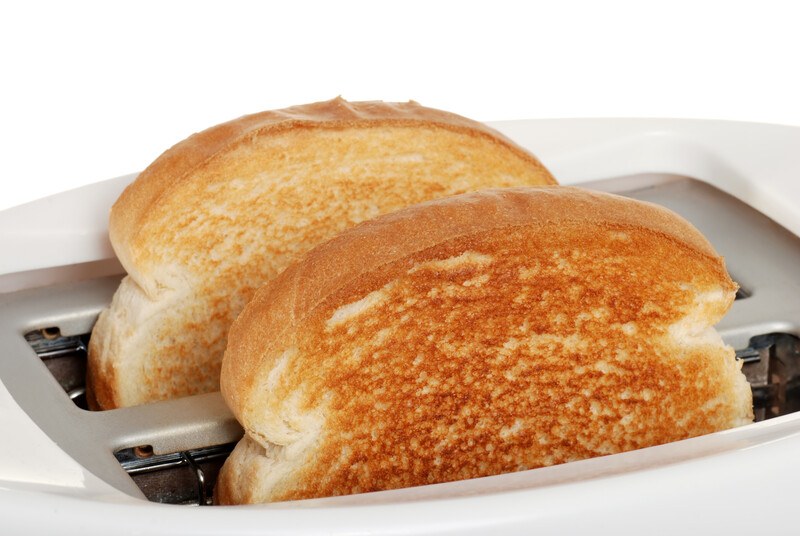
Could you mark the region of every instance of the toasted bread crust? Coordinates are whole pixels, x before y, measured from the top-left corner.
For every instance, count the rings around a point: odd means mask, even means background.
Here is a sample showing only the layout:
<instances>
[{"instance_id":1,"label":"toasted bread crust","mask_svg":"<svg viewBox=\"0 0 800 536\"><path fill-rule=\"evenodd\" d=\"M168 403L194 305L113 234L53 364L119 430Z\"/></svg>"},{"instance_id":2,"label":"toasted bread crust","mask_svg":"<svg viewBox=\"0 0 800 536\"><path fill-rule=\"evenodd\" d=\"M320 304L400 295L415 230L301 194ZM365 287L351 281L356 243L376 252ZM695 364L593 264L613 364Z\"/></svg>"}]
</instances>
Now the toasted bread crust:
<instances>
[{"instance_id":1,"label":"toasted bread crust","mask_svg":"<svg viewBox=\"0 0 800 536\"><path fill-rule=\"evenodd\" d=\"M278 135L282 132L299 129L345 129L387 126L441 128L462 133L469 136L481 136L503 145L540 172L542 184L558 183L536 157L500 133L481 123L451 113L422 106L415 102L393 103L378 101L350 102L338 97L332 100L251 114L210 128L195 134L177 144L164 153L137 177L136 181L126 188L112 208L109 223L109 233L116 253L125 268L135 272L137 248L147 248L148 237L141 241L137 238L150 211L163 199L169 200L171 190L216 157L230 153L237 146L252 138Z\"/></svg>"},{"instance_id":2,"label":"toasted bread crust","mask_svg":"<svg viewBox=\"0 0 800 536\"><path fill-rule=\"evenodd\" d=\"M315 249L259 291L232 326L222 370L222 394L248 434L221 473L218 489L221 503L261 502L363 492L496 474L644 447L739 425L752 419L750 391L730 348L707 332L733 302L736 287L712 246L688 223L663 207L569 187L481 191L425 203L358 225Z\"/></svg>"},{"instance_id":3,"label":"toasted bread crust","mask_svg":"<svg viewBox=\"0 0 800 536\"><path fill-rule=\"evenodd\" d=\"M474 121L412 103L351 102L336 100L247 116L196 134L165 152L126 189L111 209L109 226L111 242L128 274L109 309L95 328L89 348L89 387L99 408L107 409L217 390L220 365L228 327L255 290L312 247L355 223L420 201L490 187L555 183L548 170L532 155L498 133Z\"/></svg>"}]
</instances>

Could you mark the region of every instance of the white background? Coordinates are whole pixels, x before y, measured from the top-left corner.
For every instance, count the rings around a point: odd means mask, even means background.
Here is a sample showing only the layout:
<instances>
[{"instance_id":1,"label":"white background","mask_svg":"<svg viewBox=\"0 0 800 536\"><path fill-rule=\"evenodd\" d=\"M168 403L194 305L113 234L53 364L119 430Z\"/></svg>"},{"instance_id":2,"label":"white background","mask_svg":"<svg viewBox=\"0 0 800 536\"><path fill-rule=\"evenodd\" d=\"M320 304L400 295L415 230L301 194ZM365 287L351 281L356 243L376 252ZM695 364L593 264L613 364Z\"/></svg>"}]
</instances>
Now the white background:
<instances>
[{"instance_id":1,"label":"white background","mask_svg":"<svg viewBox=\"0 0 800 536\"><path fill-rule=\"evenodd\" d=\"M682 117L739 120L800 125L800 20L791 1L547 1L444 2L407 0L403 2L155 2L2 2L0 15L0 209L85 184L141 170L167 148L195 131L247 113L331 98L339 94L350 100L412 100L481 120L568 117Z\"/></svg>"}]
</instances>

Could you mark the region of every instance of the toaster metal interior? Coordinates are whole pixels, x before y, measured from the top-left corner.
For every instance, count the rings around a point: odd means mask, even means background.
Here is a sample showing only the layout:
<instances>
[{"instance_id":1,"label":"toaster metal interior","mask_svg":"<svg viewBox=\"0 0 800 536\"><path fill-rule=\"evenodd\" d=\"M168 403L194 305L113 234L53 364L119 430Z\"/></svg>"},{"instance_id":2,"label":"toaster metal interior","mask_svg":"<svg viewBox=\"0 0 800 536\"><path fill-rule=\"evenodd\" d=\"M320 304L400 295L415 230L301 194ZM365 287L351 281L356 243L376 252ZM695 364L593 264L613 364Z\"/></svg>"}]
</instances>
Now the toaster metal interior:
<instances>
[{"instance_id":1,"label":"toaster metal interior","mask_svg":"<svg viewBox=\"0 0 800 536\"><path fill-rule=\"evenodd\" d=\"M203 505L210 504L217 473L242 431L217 393L96 413L86 409L84 386L86 349L98 312L109 303L122 275L0 295L0 345L5 354L0 361L0 379L31 419L70 456L103 480L127 494L156 502ZM800 316L794 304L800 303L800 284L794 276L800 261L800 239L743 202L699 180L675 175L650 174L586 183L585 187L604 190L666 206L691 221L726 259L728 269L741 288L734 306L717 328L727 343L734 347L753 390L755 415L757 422L800 410Z\"/></svg>"}]
</instances>

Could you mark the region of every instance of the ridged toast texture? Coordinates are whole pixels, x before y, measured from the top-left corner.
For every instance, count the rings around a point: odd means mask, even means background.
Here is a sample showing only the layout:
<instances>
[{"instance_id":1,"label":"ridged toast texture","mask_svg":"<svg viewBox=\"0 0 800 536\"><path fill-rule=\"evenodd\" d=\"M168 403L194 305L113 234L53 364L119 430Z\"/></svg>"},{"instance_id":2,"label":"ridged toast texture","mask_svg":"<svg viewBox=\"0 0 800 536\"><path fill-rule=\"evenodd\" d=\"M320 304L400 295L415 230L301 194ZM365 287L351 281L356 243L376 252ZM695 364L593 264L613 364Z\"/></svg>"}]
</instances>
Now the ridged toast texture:
<instances>
[{"instance_id":1,"label":"ridged toast texture","mask_svg":"<svg viewBox=\"0 0 800 536\"><path fill-rule=\"evenodd\" d=\"M290 262L316 244L359 222L424 200L490 187L554 184L554 179L535 157L492 129L454 114L426 108L415 103L349 102L340 99L247 116L196 134L165 152L130 185L111 209L109 227L111 242L127 273L108 310L103 311L93 331L89 350L88 397L93 408L107 409L217 390L220 364L225 345L227 329L256 288L277 275Z\"/></svg>"},{"instance_id":2,"label":"ridged toast texture","mask_svg":"<svg viewBox=\"0 0 800 536\"><path fill-rule=\"evenodd\" d=\"M673 213L655 205L569 187L492 189L424 203L363 223L318 246L256 293L232 327L222 369L222 394L247 433L221 470L214 498L220 504L258 503L357 493L464 479L551 465L650 446L729 428L753 421L751 391L731 348L726 346L713 328L734 300L736 288L715 250L695 228Z\"/></svg>"}]
</instances>

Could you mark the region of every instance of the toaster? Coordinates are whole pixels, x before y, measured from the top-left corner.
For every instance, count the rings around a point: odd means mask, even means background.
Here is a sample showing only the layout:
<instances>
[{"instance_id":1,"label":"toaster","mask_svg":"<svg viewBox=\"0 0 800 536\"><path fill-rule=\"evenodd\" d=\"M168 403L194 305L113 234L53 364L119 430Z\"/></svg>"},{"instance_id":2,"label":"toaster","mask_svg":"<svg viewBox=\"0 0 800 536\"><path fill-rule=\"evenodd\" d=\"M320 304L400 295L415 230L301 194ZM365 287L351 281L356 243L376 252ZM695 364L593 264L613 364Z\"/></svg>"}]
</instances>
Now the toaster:
<instances>
[{"instance_id":1,"label":"toaster","mask_svg":"<svg viewBox=\"0 0 800 536\"><path fill-rule=\"evenodd\" d=\"M358 495L248 506L212 506L212 492L218 469L243 432L217 393L100 412L86 410L84 387L86 350L96 316L109 302L124 272L107 240L108 209L135 174L90 185L0 212L0 447L0 534L254 534L509 534L554 533L673 534L679 531L748 534L765 529L795 526L793 491L800 467L800 127L721 121L649 119L508 120L488 124L535 153L560 181L665 205L692 222L724 257L732 277L741 287L733 306L716 329L736 351L753 392L755 422L742 427L644 449L531 470L476 479Z\"/></svg>"}]
</instances>

